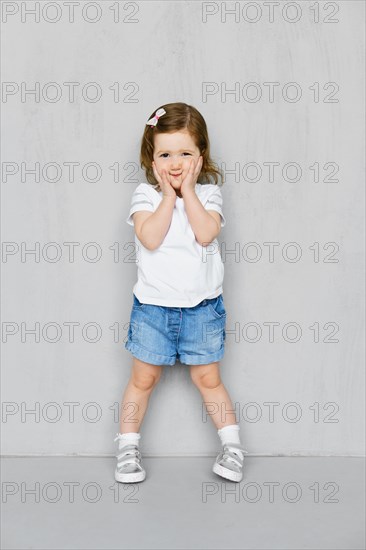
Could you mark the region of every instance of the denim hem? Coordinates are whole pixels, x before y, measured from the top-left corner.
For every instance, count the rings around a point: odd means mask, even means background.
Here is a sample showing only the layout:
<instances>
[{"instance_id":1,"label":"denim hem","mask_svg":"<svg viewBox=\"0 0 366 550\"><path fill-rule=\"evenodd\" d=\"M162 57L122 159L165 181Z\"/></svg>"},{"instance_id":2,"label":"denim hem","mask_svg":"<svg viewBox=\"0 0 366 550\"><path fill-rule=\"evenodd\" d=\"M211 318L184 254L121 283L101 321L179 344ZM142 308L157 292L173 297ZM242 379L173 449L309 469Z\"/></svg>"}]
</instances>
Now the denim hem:
<instances>
[{"instance_id":1,"label":"denim hem","mask_svg":"<svg viewBox=\"0 0 366 550\"><path fill-rule=\"evenodd\" d=\"M148 363L156 365L167 365L171 366L175 364L176 359L168 356L163 355L155 354L143 349L135 344L130 342L126 342L125 349L131 352L136 358Z\"/></svg>"},{"instance_id":2,"label":"denim hem","mask_svg":"<svg viewBox=\"0 0 366 550\"><path fill-rule=\"evenodd\" d=\"M224 355L224 347L216 353L205 356L199 355L192 355L184 354L179 357L179 362L189 365L200 365L207 364L218 361L222 359Z\"/></svg>"}]
</instances>

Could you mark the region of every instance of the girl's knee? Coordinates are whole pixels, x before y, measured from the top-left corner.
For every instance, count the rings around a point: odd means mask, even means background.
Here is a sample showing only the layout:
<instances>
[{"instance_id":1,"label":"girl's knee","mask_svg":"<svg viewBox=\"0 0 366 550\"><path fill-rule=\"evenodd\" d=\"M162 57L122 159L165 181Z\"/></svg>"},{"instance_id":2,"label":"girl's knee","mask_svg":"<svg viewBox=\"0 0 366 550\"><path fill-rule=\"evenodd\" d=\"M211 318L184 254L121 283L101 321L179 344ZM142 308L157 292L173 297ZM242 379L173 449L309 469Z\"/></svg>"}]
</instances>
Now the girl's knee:
<instances>
[{"instance_id":1,"label":"girl's knee","mask_svg":"<svg viewBox=\"0 0 366 550\"><path fill-rule=\"evenodd\" d=\"M139 364L134 363L133 373L132 371L131 381L135 387L142 391L147 391L153 389L158 382L161 376L162 371L162 367L153 365L142 364L142 362Z\"/></svg>"},{"instance_id":2,"label":"girl's knee","mask_svg":"<svg viewBox=\"0 0 366 550\"><path fill-rule=\"evenodd\" d=\"M213 389L217 387L221 384L220 371L219 373L218 365L215 363L209 366L205 365L192 367L190 372L193 383L198 387L202 387L206 389Z\"/></svg>"},{"instance_id":3,"label":"girl's knee","mask_svg":"<svg viewBox=\"0 0 366 550\"><path fill-rule=\"evenodd\" d=\"M145 391L152 390L157 383L158 383L160 376L155 375L150 373L138 373L140 374L136 374L132 377L131 381L136 388L142 391Z\"/></svg>"}]
</instances>

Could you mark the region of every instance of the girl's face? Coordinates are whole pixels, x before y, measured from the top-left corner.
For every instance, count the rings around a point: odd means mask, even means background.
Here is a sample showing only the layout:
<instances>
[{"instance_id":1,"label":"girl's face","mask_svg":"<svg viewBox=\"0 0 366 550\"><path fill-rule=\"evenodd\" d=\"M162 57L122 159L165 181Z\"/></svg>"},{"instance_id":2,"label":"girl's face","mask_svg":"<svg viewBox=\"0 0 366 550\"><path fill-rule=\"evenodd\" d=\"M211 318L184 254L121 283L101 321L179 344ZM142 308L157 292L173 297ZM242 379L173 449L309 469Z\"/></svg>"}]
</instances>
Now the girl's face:
<instances>
[{"instance_id":1,"label":"girl's face","mask_svg":"<svg viewBox=\"0 0 366 550\"><path fill-rule=\"evenodd\" d=\"M180 189L182 182L185 178L188 172L190 162L193 157L195 165L200 155L200 151L193 139L186 129L174 132L154 135L154 147L153 160L160 175L162 169L165 169L170 176L171 184L176 191Z\"/></svg>"}]
</instances>

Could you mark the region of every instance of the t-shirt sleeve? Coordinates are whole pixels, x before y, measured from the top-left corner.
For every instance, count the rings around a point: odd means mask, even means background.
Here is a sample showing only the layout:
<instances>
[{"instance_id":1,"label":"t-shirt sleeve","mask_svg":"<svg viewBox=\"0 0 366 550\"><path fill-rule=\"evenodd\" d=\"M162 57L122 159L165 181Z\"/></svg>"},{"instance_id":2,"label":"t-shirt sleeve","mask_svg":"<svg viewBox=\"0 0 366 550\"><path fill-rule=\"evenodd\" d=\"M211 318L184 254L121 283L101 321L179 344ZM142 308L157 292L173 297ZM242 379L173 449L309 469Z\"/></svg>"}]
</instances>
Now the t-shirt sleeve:
<instances>
[{"instance_id":1,"label":"t-shirt sleeve","mask_svg":"<svg viewBox=\"0 0 366 550\"><path fill-rule=\"evenodd\" d=\"M216 185L213 185L214 188L212 193L209 194L204 206L206 210L213 210L218 212L221 216L221 227L225 227L226 221L222 209L223 204L223 200L220 188Z\"/></svg>"},{"instance_id":2,"label":"t-shirt sleeve","mask_svg":"<svg viewBox=\"0 0 366 550\"><path fill-rule=\"evenodd\" d=\"M135 212L140 211L147 211L154 212L154 205L152 200L148 192L144 186L139 185L134 192L132 196L129 214L125 222L132 226L134 225L132 216Z\"/></svg>"}]
</instances>

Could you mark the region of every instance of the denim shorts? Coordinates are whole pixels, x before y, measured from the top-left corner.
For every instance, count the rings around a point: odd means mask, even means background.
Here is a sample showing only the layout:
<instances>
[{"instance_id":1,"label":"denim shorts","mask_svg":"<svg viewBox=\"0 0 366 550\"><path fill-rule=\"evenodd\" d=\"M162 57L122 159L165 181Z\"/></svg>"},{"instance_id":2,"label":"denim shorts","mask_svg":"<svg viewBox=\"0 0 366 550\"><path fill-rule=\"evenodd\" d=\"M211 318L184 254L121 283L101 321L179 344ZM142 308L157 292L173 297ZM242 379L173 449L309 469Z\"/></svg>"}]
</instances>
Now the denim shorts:
<instances>
[{"instance_id":1,"label":"denim shorts","mask_svg":"<svg viewBox=\"0 0 366 550\"><path fill-rule=\"evenodd\" d=\"M199 365L219 361L224 356L226 313L222 294L212 299L205 299L193 307L170 307L141 303L133 293L133 302L125 349L131 352L133 356L145 362L155 365L174 365L177 359L181 363L189 365Z\"/></svg>"}]
</instances>

